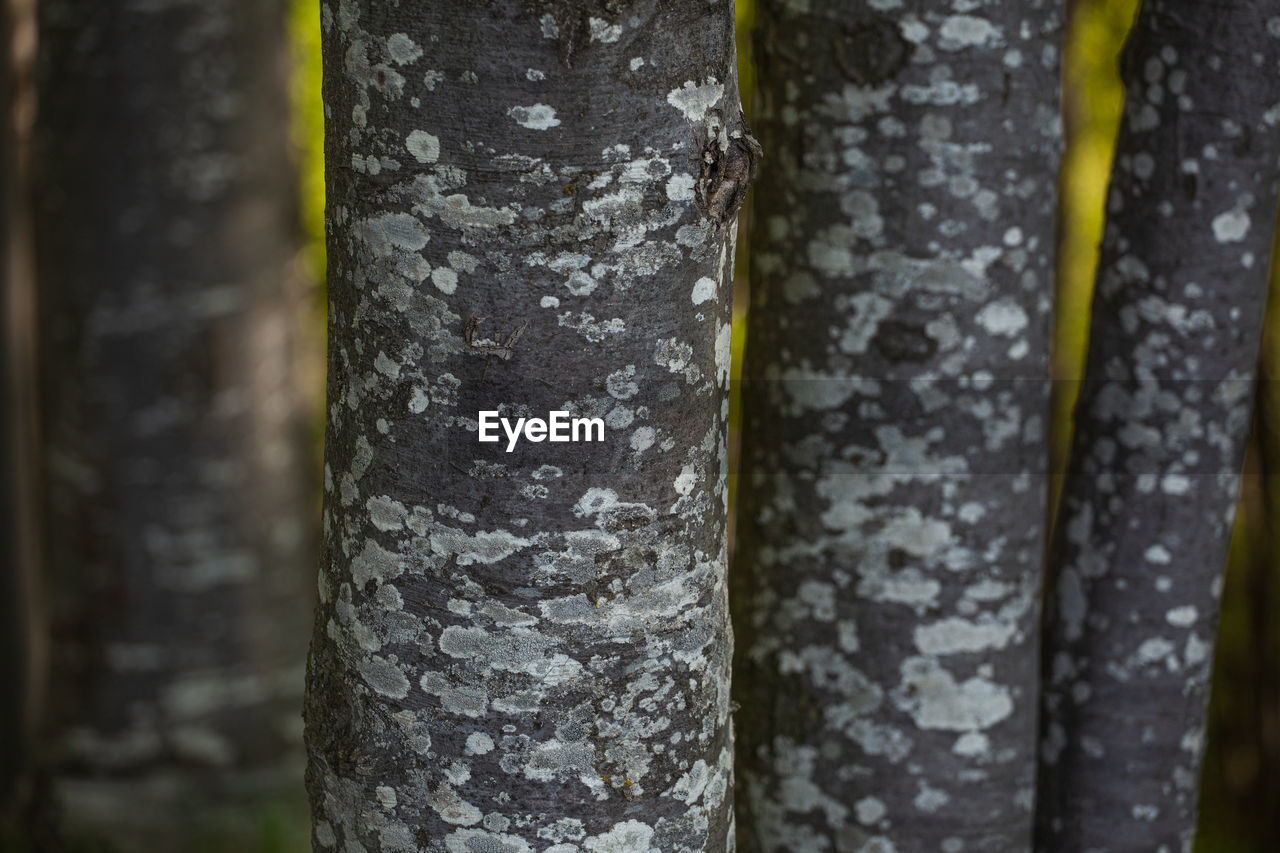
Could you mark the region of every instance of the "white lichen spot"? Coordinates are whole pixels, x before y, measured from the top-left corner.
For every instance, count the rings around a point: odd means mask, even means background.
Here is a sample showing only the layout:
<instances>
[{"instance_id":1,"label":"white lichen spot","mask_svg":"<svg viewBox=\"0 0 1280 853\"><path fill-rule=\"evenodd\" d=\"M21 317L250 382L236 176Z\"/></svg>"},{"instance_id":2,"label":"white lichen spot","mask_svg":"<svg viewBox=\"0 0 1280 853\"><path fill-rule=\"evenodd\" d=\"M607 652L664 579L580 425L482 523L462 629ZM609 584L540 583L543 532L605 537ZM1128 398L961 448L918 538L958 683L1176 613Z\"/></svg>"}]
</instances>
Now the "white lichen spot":
<instances>
[{"instance_id":1,"label":"white lichen spot","mask_svg":"<svg viewBox=\"0 0 1280 853\"><path fill-rule=\"evenodd\" d=\"M1215 239L1220 243L1239 242L1243 240L1250 228L1250 218L1246 212L1237 209L1219 214L1213 219L1212 224Z\"/></svg>"},{"instance_id":2,"label":"white lichen spot","mask_svg":"<svg viewBox=\"0 0 1280 853\"><path fill-rule=\"evenodd\" d=\"M673 484L675 490L678 494L686 496L692 493L696 482L696 474L693 465L685 465L675 480Z\"/></svg>"},{"instance_id":3,"label":"white lichen spot","mask_svg":"<svg viewBox=\"0 0 1280 853\"><path fill-rule=\"evenodd\" d=\"M482 755L491 752L494 748L494 743L491 737L487 734L480 732L476 732L469 735L466 741L466 745L465 750L467 755Z\"/></svg>"},{"instance_id":4,"label":"white lichen spot","mask_svg":"<svg viewBox=\"0 0 1280 853\"><path fill-rule=\"evenodd\" d=\"M423 130L412 130L406 138L405 147L419 163L433 163L437 161L440 155L439 138Z\"/></svg>"},{"instance_id":5,"label":"white lichen spot","mask_svg":"<svg viewBox=\"0 0 1280 853\"><path fill-rule=\"evenodd\" d=\"M688 201L693 199L695 182L692 176L684 173L678 173L670 177L666 184L666 193L669 200L674 201Z\"/></svg>"},{"instance_id":6,"label":"white lichen spot","mask_svg":"<svg viewBox=\"0 0 1280 853\"><path fill-rule=\"evenodd\" d=\"M1148 152L1140 152L1132 158L1132 170L1135 176L1142 180L1149 180L1155 172L1155 160Z\"/></svg>"},{"instance_id":7,"label":"white lichen spot","mask_svg":"<svg viewBox=\"0 0 1280 853\"><path fill-rule=\"evenodd\" d=\"M398 802L398 797L394 788L387 786L377 786L375 789L375 796L384 809L391 810L395 808Z\"/></svg>"},{"instance_id":8,"label":"white lichen spot","mask_svg":"<svg viewBox=\"0 0 1280 853\"><path fill-rule=\"evenodd\" d=\"M442 267L438 267L432 270L431 277L432 282L437 289L446 294L452 294L456 291L458 279L457 273L452 269Z\"/></svg>"},{"instance_id":9,"label":"white lichen spot","mask_svg":"<svg viewBox=\"0 0 1280 853\"><path fill-rule=\"evenodd\" d=\"M970 47L993 46L1002 43L1001 30L986 19L968 15L955 15L946 19L939 29L939 47L944 50L954 51Z\"/></svg>"},{"instance_id":10,"label":"white lichen spot","mask_svg":"<svg viewBox=\"0 0 1280 853\"><path fill-rule=\"evenodd\" d=\"M1201 663L1208 658L1212 650L1211 644L1203 640L1193 632L1188 638L1185 646L1184 653L1185 660L1188 665L1195 665Z\"/></svg>"},{"instance_id":11,"label":"white lichen spot","mask_svg":"<svg viewBox=\"0 0 1280 853\"><path fill-rule=\"evenodd\" d=\"M492 564L532 544L530 540L518 537L505 530L480 531L471 536L460 530L439 524L429 537L430 545L435 553L446 557L455 556L460 567L479 563Z\"/></svg>"},{"instance_id":12,"label":"white lichen spot","mask_svg":"<svg viewBox=\"0 0 1280 853\"><path fill-rule=\"evenodd\" d=\"M716 282L712 279L708 277L701 277L695 283L691 295L691 300L694 305L698 305L715 298L716 290Z\"/></svg>"},{"instance_id":13,"label":"white lichen spot","mask_svg":"<svg viewBox=\"0 0 1280 853\"><path fill-rule=\"evenodd\" d=\"M838 342L841 351L851 355L864 353L878 330L880 321L888 317L892 312L895 303L875 293L866 292L853 295L849 300L853 313Z\"/></svg>"},{"instance_id":14,"label":"white lichen spot","mask_svg":"<svg viewBox=\"0 0 1280 853\"><path fill-rule=\"evenodd\" d=\"M920 728L937 730L964 731L985 729L1009 717L1013 710L1013 702L1008 688L977 675L958 683L950 672L939 665L936 659L929 657L909 657L901 665L902 682L893 692L894 701L900 709L910 714Z\"/></svg>"},{"instance_id":15,"label":"white lichen spot","mask_svg":"<svg viewBox=\"0 0 1280 853\"><path fill-rule=\"evenodd\" d=\"M958 617L949 617L928 625L917 626L914 632L914 643L922 653L936 655L979 652L988 649L1003 649L1016 632L1016 625L1011 622L999 622L987 615L981 621L974 622Z\"/></svg>"},{"instance_id":16,"label":"white lichen spot","mask_svg":"<svg viewBox=\"0 0 1280 853\"><path fill-rule=\"evenodd\" d=\"M694 122L701 122L708 109L716 105L724 95L724 85L717 82L716 77L708 77L704 83L698 84L692 81L686 81L681 87L671 90L667 96L667 102L682 112L687 120Z\"/></svg>"},{"instance_id":17,"label":"white lichen spot","mask_svg":"<svg viewBox=\"0 0 1280 853\"><path fill-rule=\"evenodd\" d=\"M415 61L423 55L422 49L405 33L395 33L387 38L386 44L388 56L399 65L404 65Z\"/></svg>"},{"instance_id":18,"label":"white lichen spot","mask_svg":"<svg viewBox=\"0 0 1280 853\"><path fill-rule=\"evenodd\" d=\"M444 838L445 847L448 853L509 853L533 853L533 848L521 837L504 833L469 828L456 830Z\"/></svg>"},{"instance_id":19,"label":"white lichen spot","mask_svg":"<svg viewBox=\"0 0 1280 853\"><path fill-rule=\"evenodd\" d=\"M408 513L404 504L387 496L383 495L369 498L366 502L366 508L370 515L370 520L374 527L384 532L399 530Z\"/></svg>"},{"instance_id":20,"label":"white lichen spot","mask_svg":"<svg viewBox=\"0 0 1280 853\"><path fill-rule=\"evenodd\" d=\"M952 750L955 754L967 757L977 757L985 755L989 752L990 746L989 738L981 732L967 732L959 737L953 745Z\"/></svg>"},{"instance_id":21,"label":"white lichen spot","mask_svg":"<svg viewBox=\"0 0 1280 853\"><path fill-rule=\"evenodd\" d=\"M407 696L409 691L409 681L398 665L377 655L359 661L358 668L365 682L380 694L397 699L401 699Z\"/></svg>"},{"instance_id":22,"label":"white lichen spot","mask_svg":"<svg viewBox=\"0 0 1280 853\"><path fill-rule=\"evenodd\" d=\"M632 449L638 452L642 452L653 446L656 438L656 432L653 427L643 426L636 429L632 435L629 443Z\"/></svg>"},{"instance_id":23,"label":"white lichen spot","mask_svg":"<svg viewBox=\"0 0 1280 853\"><path fill-rule=\"evenodd\" d=\"M943 790L929 786L924 780L918 780L919 792L912 802L918 810L930 813L936 812L950 801L950 796Z\"/></svg>"},{"instance_id":24,"label":"white lichen spot","mask_svg":"<svg viewBox=\"0 0 1280 853\"><path fill-rule=\"evenodd\" d=\"M1163 637L1155 637L1146 640L1139 646L1135 654L1136 663L1149 664L1161 661L1168 655L1174 651L1175 647L1173 643Z\"/></svg>"},{"instance_id":25,"label":"white lichen spot","mask_svg":"<svg viewBox=\"0 0 1280 853\"><path fill-rule=\"evenodd\" d=\"M1195 623L1198 617L1198 612L1196 607L1192 605L1186 605L1168 610L1165 615L1166 621L1170 624L1176 627L1189 627Z\"/></svg>"},{"instance_id":26,"label":"white lichen spot","mask_svg":"<svg viewBox=\"0 0 1280 853\"><path fill-rule=\"evenodd\" d=\"M721 387L726 387L730 376L732 334L731 325L726 323L719 327L715 343L714 351L717 382Z\"/></svg>"},{"instance_id":27,"label":"white lichen spot","mask_svg":"<svg viewBox=\"0 0 1280 853\"><path fill-rule=\"evenodd\" d=\"M1130 811L1135 820L1155 821L1159 814L1159 809L1156 805L1142 804L1135 804Z\"/></svg>"},{"instance_id":28,"label":"white lichen spot","mask_svg":"<svg viewBox=\"0 0 1280 853\"><path fill-rule=\"evenodd\" d=\"M616 43L622 35L622 27L617 24L612 24L602 18L590 17L589 22L591 41L603 43Z\"/></svg>"},{"instance_id":29,"label":"white lichen spot","mask_svg":"<svg viewBox=\"0 0 1280 853\"><path fill-rule=\"evenodd\" d=\"M509 109L506 113L523 127L534 130L546 130L560 125L561 121L556 116L555 110L549 105L539 103L529 106L516 106Z\"/></svg>"},{"instance_id":30,"label":"white lichen spot","mask_svg":"<svg viewBox=\"0 0 1280 853\"><path fill-rule=\"evenodd\" d=\"M386 257L396 248L414 251L422 249L428 242L429 236L425 227L412 215L405 213L388 213L365 220L360 230L361 239L378 255Z\"/></svg>"},{"instance_id":31,"label":"white lichen spot","mask_svg":"<svg viewBox=\"0 0 1280 853\"><path fill-rule=\"evenodd\" d=\"M988 304L980 311L975 319L991 334L1011 337L1022 331L1028 325L1028 318L1022 307L1011 299L1006 298Z\"/></svg>"},{"instance_id":32,"label":"white lichen spot","mask_svg":"<svg viewBox=\"0 0 1280 853\"><path fill-rule=\"evenodd\" d=\"M868 796L856 802L854 807L856 816L859 822L868 825L874 824L883 818L887 811L886 807L883 801L873 796Z\"/></svg>"},{"instance_id":33,"label":"white lichen spot","mask_svg":"<svg viewBox=\"0 0 1280 853\"><path fill-rule=\"evenodd\" d=\"M654 831L652 827L635 820L628 820L614 825L609 831L586 839L583 843L583 847L592 853L637 853L650 850Z\"/></svg>"},{"instance_id":34,"label":"white lichen spot","mask_svg":"<svg viewBox=\"0 0 1280 853\"><path fill-rule=\"evenodd\" d=\"M430 395L426 388L420 386L414 388L407 406L411 412L415 414L419 414L427 409L430 403Z\"/></svg>"},{"instance_id":35,"label":"white lichen spot","mask_svg":"<svg viewBox=\"0 0 1280 853\"><path fill-rule=\"evenodd\" d=\"M383 352L380 351L375 358L374 365L376 370L389 378L395 379L399 377L400 373L400 365L386 356Z\"/></svg>"}]
</instances>

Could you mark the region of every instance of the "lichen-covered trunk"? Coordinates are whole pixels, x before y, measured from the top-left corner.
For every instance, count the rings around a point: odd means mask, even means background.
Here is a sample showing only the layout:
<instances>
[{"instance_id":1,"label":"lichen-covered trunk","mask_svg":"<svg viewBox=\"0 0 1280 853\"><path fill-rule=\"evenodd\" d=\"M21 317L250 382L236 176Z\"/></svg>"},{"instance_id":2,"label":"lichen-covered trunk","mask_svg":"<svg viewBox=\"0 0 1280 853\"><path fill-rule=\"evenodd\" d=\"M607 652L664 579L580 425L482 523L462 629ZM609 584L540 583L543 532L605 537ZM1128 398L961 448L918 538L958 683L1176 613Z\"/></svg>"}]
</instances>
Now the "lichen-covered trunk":
<instances>
[{"instance_id":1,"label":"lichen-covered trunk","mask_svg":"<svg viewBox=\"0 0 1280 853\"><path fill-rule=\"evenodd\" d=\"M53 777L69 830L173 849L191 849L205 829L200 818L244 800L256 825L266 797L301 797L299 720L312 585L313 493L309 489L305 381L294 361L301 283L293 272L298 233L288 148L286 54L282 1L236 0L106 3L95 0L47 0L39 5L39 116L34 145L46 508L44 535L53 634L46 770Z\"/></svg>"},{"instance_id":2,"label":"lichen-covered trunk","mask_svg":"<svg viewBox=\"0 0 1280 853\"><path fill-rule=\"evenodd\" d=\"M730 0L438 4L343 0L322 3L329 243L330 347L323 556L306 715L314 837L318 849L489 851L723 851L732 848L729 633L726 586L726 431L734 219L756 155L738 107ZM547 417L552 410L604 421L603 440L576 443L479 441L486 410L510 419Z\"/></svg>"},{"instance_id":3,"label":"lichen-covered trunk","mask_svg":"<svg viewBox=\"0 0 1280 853\"><path fill-rule=\"evenodd\" d=\"M1029 846L1034 776L1038 601L1044 525L1048 337L1058 146L1058 2L1043 1L956 9L943 4L764 3L757 43L760 137L766 151L753 214L752 291L745 372L741 531L734 573L740 846L753 853L865 850L1019 850Z\"/></svg>"},{"instance_id":4,"label":"lichen-covered trunk","mask_svg":"<svg viewBox=\"0 0 1280 853\"><path fill-rule=\"evenodd\" d=\"M1242 0L1213 3L1144 2L1122 57L1127 100L1108 194L1107 221L1093 304L1085 382L1075 411L1076 432L1055 544L1044 644L1043 764L1038 788L1037 849L1047 851L1191 850L1218 599L1247 435L1276 204L1280 57L1280 21L1272 4Z\"/></svg>"}]
</instances>

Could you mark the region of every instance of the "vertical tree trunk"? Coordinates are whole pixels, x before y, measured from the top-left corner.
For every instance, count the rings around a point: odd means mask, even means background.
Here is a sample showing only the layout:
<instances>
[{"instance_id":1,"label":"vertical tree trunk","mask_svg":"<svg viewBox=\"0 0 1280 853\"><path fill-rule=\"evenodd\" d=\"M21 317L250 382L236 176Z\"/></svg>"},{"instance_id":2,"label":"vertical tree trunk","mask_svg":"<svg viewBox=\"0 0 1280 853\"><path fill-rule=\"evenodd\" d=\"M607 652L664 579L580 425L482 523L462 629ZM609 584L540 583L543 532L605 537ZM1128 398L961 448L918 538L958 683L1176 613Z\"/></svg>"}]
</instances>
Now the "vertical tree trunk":
<instances>
[{"instance_id":1,"label":"vertical tree trunk","mask_svg":"<svg viewBox=\"0 0 1280 853\"><path fill-rule=\"evenodd\" d=\"M764 3L758 42L761 139L768 153L753 212L752 299L745 371L741 536L734 588L738 654L740 841L746 851L1017 850L1030 844L1035 744L1037 614L1044 527L1048 333L1059 134L1058 65L1059 3L987 5L962 13L938 6L812 4Z\"/></svg>"},{"instance_id":2,"label":"vertical tree trunk","mask_svg":"<svg viewBox=\"0 0 1280 853\"><path fill-rule=\"evenodd\" d=\"M1145 1L1123 54L1126 106L1109 190L1108 217L1094 299L1085 383L1076 410L1076 437L1063 498L1044 648L1043 766L1039 784L1037 848L1049 851L1189 850L1192 843L1207 691L1222 573L1237 495L1239 469L1248 428L1277 192L1276 75L1280 67L1280 22L1269 3L1183 3Z\"/></svg>"},{"instance_id":3,"label":"vertical tree trunk","mask_svg":"<svg viewBox=\"0 0 1280 853\"><path fill-rule=\"evenodd\" d=\"M43 605L36 557L35 502L35 396L33 313L34 286L32 270L28 171L30 122L29 109L33 96L31 36L34 29L34 7L28 0L5 0L0 6L0 298L0 514L0 598L4 606L0 618L0 685L0 731L5 745L0 751L0 850L16 845L18 837L39 844L39 818L32 814L39 788L32 772L33 747L41 710L44 663Z\"/></svg>"},{"instance_id":4,"label":"vertical tree trunk","mask_svg":"<svg viewBox=\"0 0 1280 853\"><path fill-rule=\"evenodd\" d=\"M47 505L45 533L54 624L49 769L55 775L69 822L88 831L180 849L190 849L202 816L241 797L259 810L265 797L288 790L287 773L300 773L299 712L311 583L312 499L307 472L305 380L294 363L300 282L292 274L298 233L288 142L284 4L246 0L104 3L93 0L49 0L40 4L37 242Z\"/></svg>"},{"instance_id":5,"label":"vertical tree trunk","mask_svg":"<svg viewBox=\"0 0 1280 853\"><path fill-rule=\"evenodd\" d=\"M491 4L405 4L364 0L323 4L330 279L330 344L324 552L307 703L308 774L317 849L492 851L724 851L732 847L728 616L725 582L726 430L734 218L755 157L738 105L730 1L506 2ZM479 442L479 413L490 409L514 420L560 410L605 420L603 442Z\"/></svg>"},{"instance_id":6,"label":"vertical tree trunk","mask_svg":"<svg viewBox=\"0 0 1280 853\"><path fill-rule=\"evenodd\" d=\"M24 575L18 543L18 459L15 444L20 418L17 402L16 349L13 333L11 303L13 296L9 262L11 215L13 199L14 158L10 75L12 38L8 5L0 5L0 601L4 602L0 617L0 684L6 685L0 695L0 730L12 746L0 753L0 838L2 842L7 810L27 757L27 654Z\"/></svg>"}]
</instances>

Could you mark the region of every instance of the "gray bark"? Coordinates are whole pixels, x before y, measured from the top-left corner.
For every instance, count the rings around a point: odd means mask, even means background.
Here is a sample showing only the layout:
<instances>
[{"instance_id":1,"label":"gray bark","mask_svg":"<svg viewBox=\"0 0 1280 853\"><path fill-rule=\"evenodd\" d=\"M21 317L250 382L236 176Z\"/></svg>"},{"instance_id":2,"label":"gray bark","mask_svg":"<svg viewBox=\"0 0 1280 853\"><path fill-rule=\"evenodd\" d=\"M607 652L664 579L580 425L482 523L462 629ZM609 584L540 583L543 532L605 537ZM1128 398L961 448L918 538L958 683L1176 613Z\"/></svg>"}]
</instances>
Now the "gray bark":
<instances>
[{"instance_id":1,"label":"gray bark","mask_svg":"<svg viewBox=\"0 0 1280 853\"><path fill-rule=\"evenodd\" d=\"M325 77L330 332L324 547L306 716L316 848L397 851L724 851L732 848L728 616L726 586L726 431L734 219L755 155L738 104L730 1L415 3L345 0L321 4ZM479 443L479 411L515 418L562 410L606 420L602 443Z\"/></svg>"},{"instance_id":2,"label":"gray bark","mask_svg":"<svg viewBox=\"0 0 1280 853\"><path fill-rule=\"evenodd\" d=\"M1044 532L1048 338L1059 139L1058 56L1061 4L1045 1L954 9L948 4L764 3L757 45L760 137L767 152L753 207L752 297L745 369L741 530L734 571L740 844L747 851L1019 850L1030 846L1034 778L1038 601Z\"/></svg>"},{"instance_id":3,"label":"gray bark","mask_svg":"<svg viewBox=\"0 0 1280 853\"><path fill-rule=\"evenodd\" d=\"M1094 299L1085 380L1076 410L1076 435L1061 508L1044 646L1043 764L1038 791L1037 849L1049 851L1191 850L1210 672L1222 575L1237 497L1240 464L1247 435L1274 220L1280 138L1274 126L1280 113L1274 81L1280 68L1280 21L1272 5L1258 2L1184 3L1147 1L1140 11L1123 55L1126 103L1108 197L1108 217Z\"/></svg>"},{"instance_id":4,"label":"gray bark","mask_svg":"<svg viewBox=\"0 0 1280 853\"><path fill-rule=\"evenodd\" d=\"M52 667L45 768L54 779L69 831L108 836L129 848L139 843L191 850L207 816L227 810L256 829L268 798L301 799L300 711L315 524L306 435L305 379L295 362L302 285L293 272L298 235L287 131L288 108L283 3L254 0L151 0L128 3L50 0L39 5L39 117L35 140L46 510L44 533L52 617Z\"/></svg>"}]
</instances>

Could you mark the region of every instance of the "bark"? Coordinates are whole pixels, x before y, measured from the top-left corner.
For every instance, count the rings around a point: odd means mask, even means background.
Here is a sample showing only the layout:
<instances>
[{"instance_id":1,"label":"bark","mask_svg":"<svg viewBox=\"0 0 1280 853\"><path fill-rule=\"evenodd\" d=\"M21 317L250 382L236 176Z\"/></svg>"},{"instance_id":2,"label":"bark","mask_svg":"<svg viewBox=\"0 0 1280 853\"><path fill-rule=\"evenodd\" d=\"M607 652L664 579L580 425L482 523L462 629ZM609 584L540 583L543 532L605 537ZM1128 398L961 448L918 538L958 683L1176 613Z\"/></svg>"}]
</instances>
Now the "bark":
<instances>
[{"instance_id":1,"label":"bark","mask_svg":"<svg viewBox=\"0 0 1280 853\"><path fill-rule=\"evenodd\" d=\"M725 517L726 431L734 219L755 155L737 100L731 4L725 0L415 4L347 0L322 4L325 77L330 332L324 550L307 700L308 776L317 849L485 851L724 851L733 847ZM606 420L602 443L480 443L479 411L514 418L562 410Z\"/></svg>"},{"instance_id":2,"label":"bark","mask_svg":"<svg viewBox=\"0 0 1280 853\"><path fill-rule=\"evenodd\" d=\"M753 210L752 297L745 369L740 557L734 569L741 845L745 851L1016 850L1029 846L1034 778L1038 600L1044 529L1048 341L1058 149L1058 41L1062 10L1058 3L988 4L960 14L938 4L770 3L762 4L757 48L760 136L767 152Z\"/></svg>"},{"instance_id":3,"label":"bark","mask_svg":"<svg viewBox=\"0 0 1280 853\"><path fill-rule=\"evenodd\" d=\"M1266 289L1280 149L1273 81L1280 61L1280 19L1268 17L1270 5L1256 2L1184 3L1147 1L1141 8L1123 55L1126 103L1109 190L1108 215L1093 305L1085 383L1076 410L1076 437L1064 492L1044 643L1043 765L1039 783L1037 848L1052 851L1191 850L1207 694L1222 574L1236 501Z\"/></svg>"},{"instance_id":4,"label":"bark","mask_svg":"<svg viewBox=\"0 0 1280 853\"><path fill-rule=\"evenodd\" d=\"M311 588L313 509L306 437L305 379L295 362L301 281L292 276L298 235L287 131L286 47L282 3L253 0L153 0L124 4L82 0L50 0L39 5L39 108L36 134L37 244L45 453L47 581L52 599L52 679L46 767L55 778L69 827L134 843L189 850L201 829L202 816L248 802L234 817L257 822L268 797L302 797L299 715Z\"/></svg>"}]
</instances>

